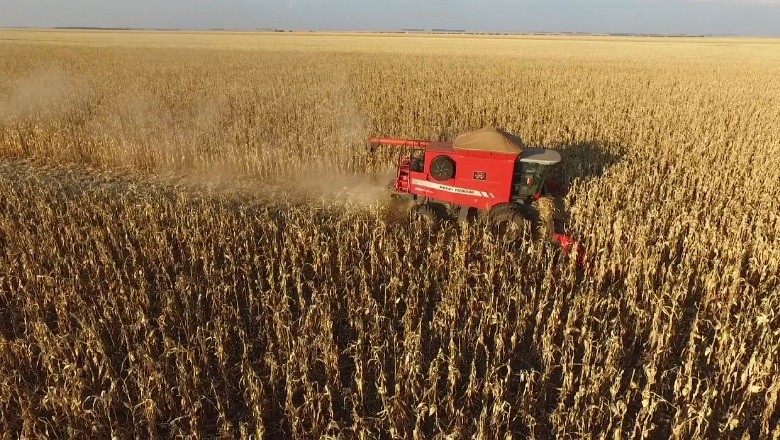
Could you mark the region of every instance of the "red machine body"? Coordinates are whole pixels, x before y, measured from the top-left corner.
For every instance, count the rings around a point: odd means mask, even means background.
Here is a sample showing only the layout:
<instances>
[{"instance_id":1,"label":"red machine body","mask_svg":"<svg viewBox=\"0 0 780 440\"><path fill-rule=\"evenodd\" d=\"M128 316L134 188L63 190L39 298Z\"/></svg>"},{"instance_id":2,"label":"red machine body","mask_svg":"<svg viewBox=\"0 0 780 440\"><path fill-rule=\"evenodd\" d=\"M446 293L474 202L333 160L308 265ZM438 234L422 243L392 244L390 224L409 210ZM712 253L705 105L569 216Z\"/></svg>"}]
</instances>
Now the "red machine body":
<instances>
[{"instance_id":1,"label":"red machine body","mask_svg":"<svg viewBox=\"0 0 780 440\"><path fill-rule=\"evenodd\" d=\"M457 164L454 176L450 179L443 181L432 179L429 173L409 171L409 192L451 203L481 209L489 209L498 204L510 201L511 188L517 154L506 154L489 152L469 151L458 151L453 149L451 144L443 143L437 143L428 147L425 154L425 170L429 170L433 159L442 155L448 156Z\"/></svg>"},{"instance_id":2,"label":"red machine body","mask_svg":"<svg viewBox=\"0 0 780 440\"><path fill-rule=\"evenodd\" d=\"M373 143L410 148L414 150L422 151L423 167L414 169L412 155L401 153L399 157L395 188L396 192L416 195L421 197L434 199L442 202L474 208L488 210L497 205L512 201L512 187L519 154L466 150L456 150L451 142L444 142L390 138L373 138L369 139ZM430 172L433 160L442 156L449 157L456 166L452 177L446 180L439 180L433 177Z\"/></svg>"},{"instance_id":3,"label":"red machine body","mask_svg":"<svg viewBox=\"0 0 780 440\"><path fill-rule=\"evenodd\" d=\"M507 208L526 206L544 194L560 195L561 186L545 179L549 168L561 160L560 154L552 150L533 148L520 148L510 145L503 147L501 142L506 138L511 142L520 141L505 132L495 131L503 137L493 136L494 144L489 148L480 148L479 142L467 144L468 148L456 148L457 142L444 142L421 140L373 137L369 141L374 144L402 147L406 149L399 154L396 178L388 185L396 197L413 200L418 207L427 206L429 215L433 213L431 206L443 207L449 212L455 212L464 220L472 209L489 211L499 222L506 218ZM558 243L565 254L575 254L577 265L583 265L585 257L583 250L567 235L551 231L550 239ZM482 132L494 133L493 130L483 129Z\"/></svg>"}]
</instances>

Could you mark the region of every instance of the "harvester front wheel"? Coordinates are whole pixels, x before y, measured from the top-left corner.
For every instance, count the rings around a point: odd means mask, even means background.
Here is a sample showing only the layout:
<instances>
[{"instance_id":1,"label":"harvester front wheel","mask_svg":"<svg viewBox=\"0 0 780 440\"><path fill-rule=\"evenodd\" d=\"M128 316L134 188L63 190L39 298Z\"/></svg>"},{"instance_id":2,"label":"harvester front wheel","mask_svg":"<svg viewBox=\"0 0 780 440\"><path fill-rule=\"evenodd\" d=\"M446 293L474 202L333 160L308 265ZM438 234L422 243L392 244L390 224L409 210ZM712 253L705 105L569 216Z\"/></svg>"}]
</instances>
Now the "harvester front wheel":
<instances>
[{"instance_id":1,"label":"harvester front wheel","mask_svg":"<svg viewBox=\"0 0 780 440\"><path fill-rule=\"evenodd\" d=\"M391 197L386 212L386 219L392 221L408 221L410 213L414 210L416 205L413 200L404 199L399 197Z\"/></svg>"},{"instance_id":2,"label":"harvester front wheel","mask_svg":"<svg viewBox=\"0 0 780 440\"><path fill-rule=\"evenodd\" d=\"M518 240L529 232L529 221L523 216L519 210L515 209L501 209L491 215L490 220L493 226L494 232L505 242L513 242Z\"/></svg>"},{"instance_id":3,"label":"harvester front wheel","mask_svg":"<svg viewBox=\"0 0 780 440\"><path fill-rule=\"evenodd\" d=\"M412 211L413 218L420 221L424 224L431 226L435 224L439 221L439 217L435 210L431 206L427 205L417 205Z\"/></svg>"}]
</instances>

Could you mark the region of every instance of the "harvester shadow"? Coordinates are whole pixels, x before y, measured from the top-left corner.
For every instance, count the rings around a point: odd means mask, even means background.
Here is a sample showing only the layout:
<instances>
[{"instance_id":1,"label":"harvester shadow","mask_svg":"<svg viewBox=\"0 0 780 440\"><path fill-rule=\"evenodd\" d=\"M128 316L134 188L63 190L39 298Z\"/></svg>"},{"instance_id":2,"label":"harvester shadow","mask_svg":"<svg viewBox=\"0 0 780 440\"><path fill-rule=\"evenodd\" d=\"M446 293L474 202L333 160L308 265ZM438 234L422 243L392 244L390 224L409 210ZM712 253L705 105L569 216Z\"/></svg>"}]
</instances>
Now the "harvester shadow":
<instances>
[{"instance_id":1,"label":"harvester shadow","mask_svg":"<svg viewBox=\"0 0 780 440\"><path fill-rule=\"evenodd\" d=\"M558 185L553 192L555 207L555 231L565 231L570 220L569 213L565 208L564 199L568 197L572 186L575 182L580 183L586 183L603 175L606 170L620 162L623 156L620 152L624 149L619 145L607 143L592 140L573 143L559 143L553 147L563 156L560 164L553 167L548 177ZM576 199L569 197L569 204L574 204Z\"/></svg>"},{"instance_id":2,"label":"harvester shadow","mask_svg":"<svg viewBox=\"0 0 780 440\"><path fill-rule=\"evenodd\" d=\"M576 181L588 181L602 176L604 172L621 161L623 157L621 145L594 140L590 140L572 143L559 143L553 147L562 155L562 161L559 165L552 167L550 177L561 184L565 196L568 192L571 184Z\"/></svg>"}]
</instances>

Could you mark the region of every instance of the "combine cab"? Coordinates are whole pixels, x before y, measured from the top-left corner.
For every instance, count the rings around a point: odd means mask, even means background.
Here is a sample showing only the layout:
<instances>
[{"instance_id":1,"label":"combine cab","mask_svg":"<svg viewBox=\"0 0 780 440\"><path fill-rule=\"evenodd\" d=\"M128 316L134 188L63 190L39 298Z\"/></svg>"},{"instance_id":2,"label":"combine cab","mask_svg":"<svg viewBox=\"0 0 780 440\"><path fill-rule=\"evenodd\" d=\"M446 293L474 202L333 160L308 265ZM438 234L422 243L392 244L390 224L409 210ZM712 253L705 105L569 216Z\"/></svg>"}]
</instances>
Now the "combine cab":
<instances>
[{"instance_id":1,"label":"combine cab","mask_svg":"<svg viewBox=\"0 0 780 440\"><path fill-rule=\"evenodd\" d=\"M487 213L488 217L503 234L510 239L531 225L538 226L545 221L532 205L533 200L549 194L553 196L558 186L546 178L551 167L561 161L561 155L553 150L523 147L519 138L500 129L486 128L460 135L452 142L442 142L389 138L371 138L372 144L406 147L399 156L396 177L388 186L394 199L407 201L412 213L423 220L432 222L447 218L457 218L464 220L479 212ZM550 218L547 233L567 253L574 249L579 263L585 256L569 236L555 232Z\"/></svg>"}]
</instances>

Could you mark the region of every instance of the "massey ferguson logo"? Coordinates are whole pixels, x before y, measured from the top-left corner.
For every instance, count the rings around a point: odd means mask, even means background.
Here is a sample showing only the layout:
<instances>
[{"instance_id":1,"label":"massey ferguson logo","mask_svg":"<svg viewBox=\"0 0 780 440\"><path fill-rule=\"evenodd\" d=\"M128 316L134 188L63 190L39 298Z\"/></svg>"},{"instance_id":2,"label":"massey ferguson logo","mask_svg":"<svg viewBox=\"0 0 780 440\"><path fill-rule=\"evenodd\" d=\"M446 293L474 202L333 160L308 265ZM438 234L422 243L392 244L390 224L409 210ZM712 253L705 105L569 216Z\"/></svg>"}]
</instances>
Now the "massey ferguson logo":
<instances>
[{"instance_id":1,"label":"massey ferguson logo","mask_svg":"<svg viewBox=\"0 0 780 440\"><path fill-rule=\"evenodd\" d=\"M438 189L455 193L466 194L472 195L476 194L476 191L463 188L446 186L447 185L439 185Z\"/></svg>"},{"instance_id":2,"label":"massey ferguson logo","mask_svg":"<svg viewBox=\"0 0 780 440\"><path fill-rule=\"evenodd\" d=\"M487 174L485 171L474 171L473 174L473 179L476 180L486 180Z\"/></svg>"}]
</instances>

